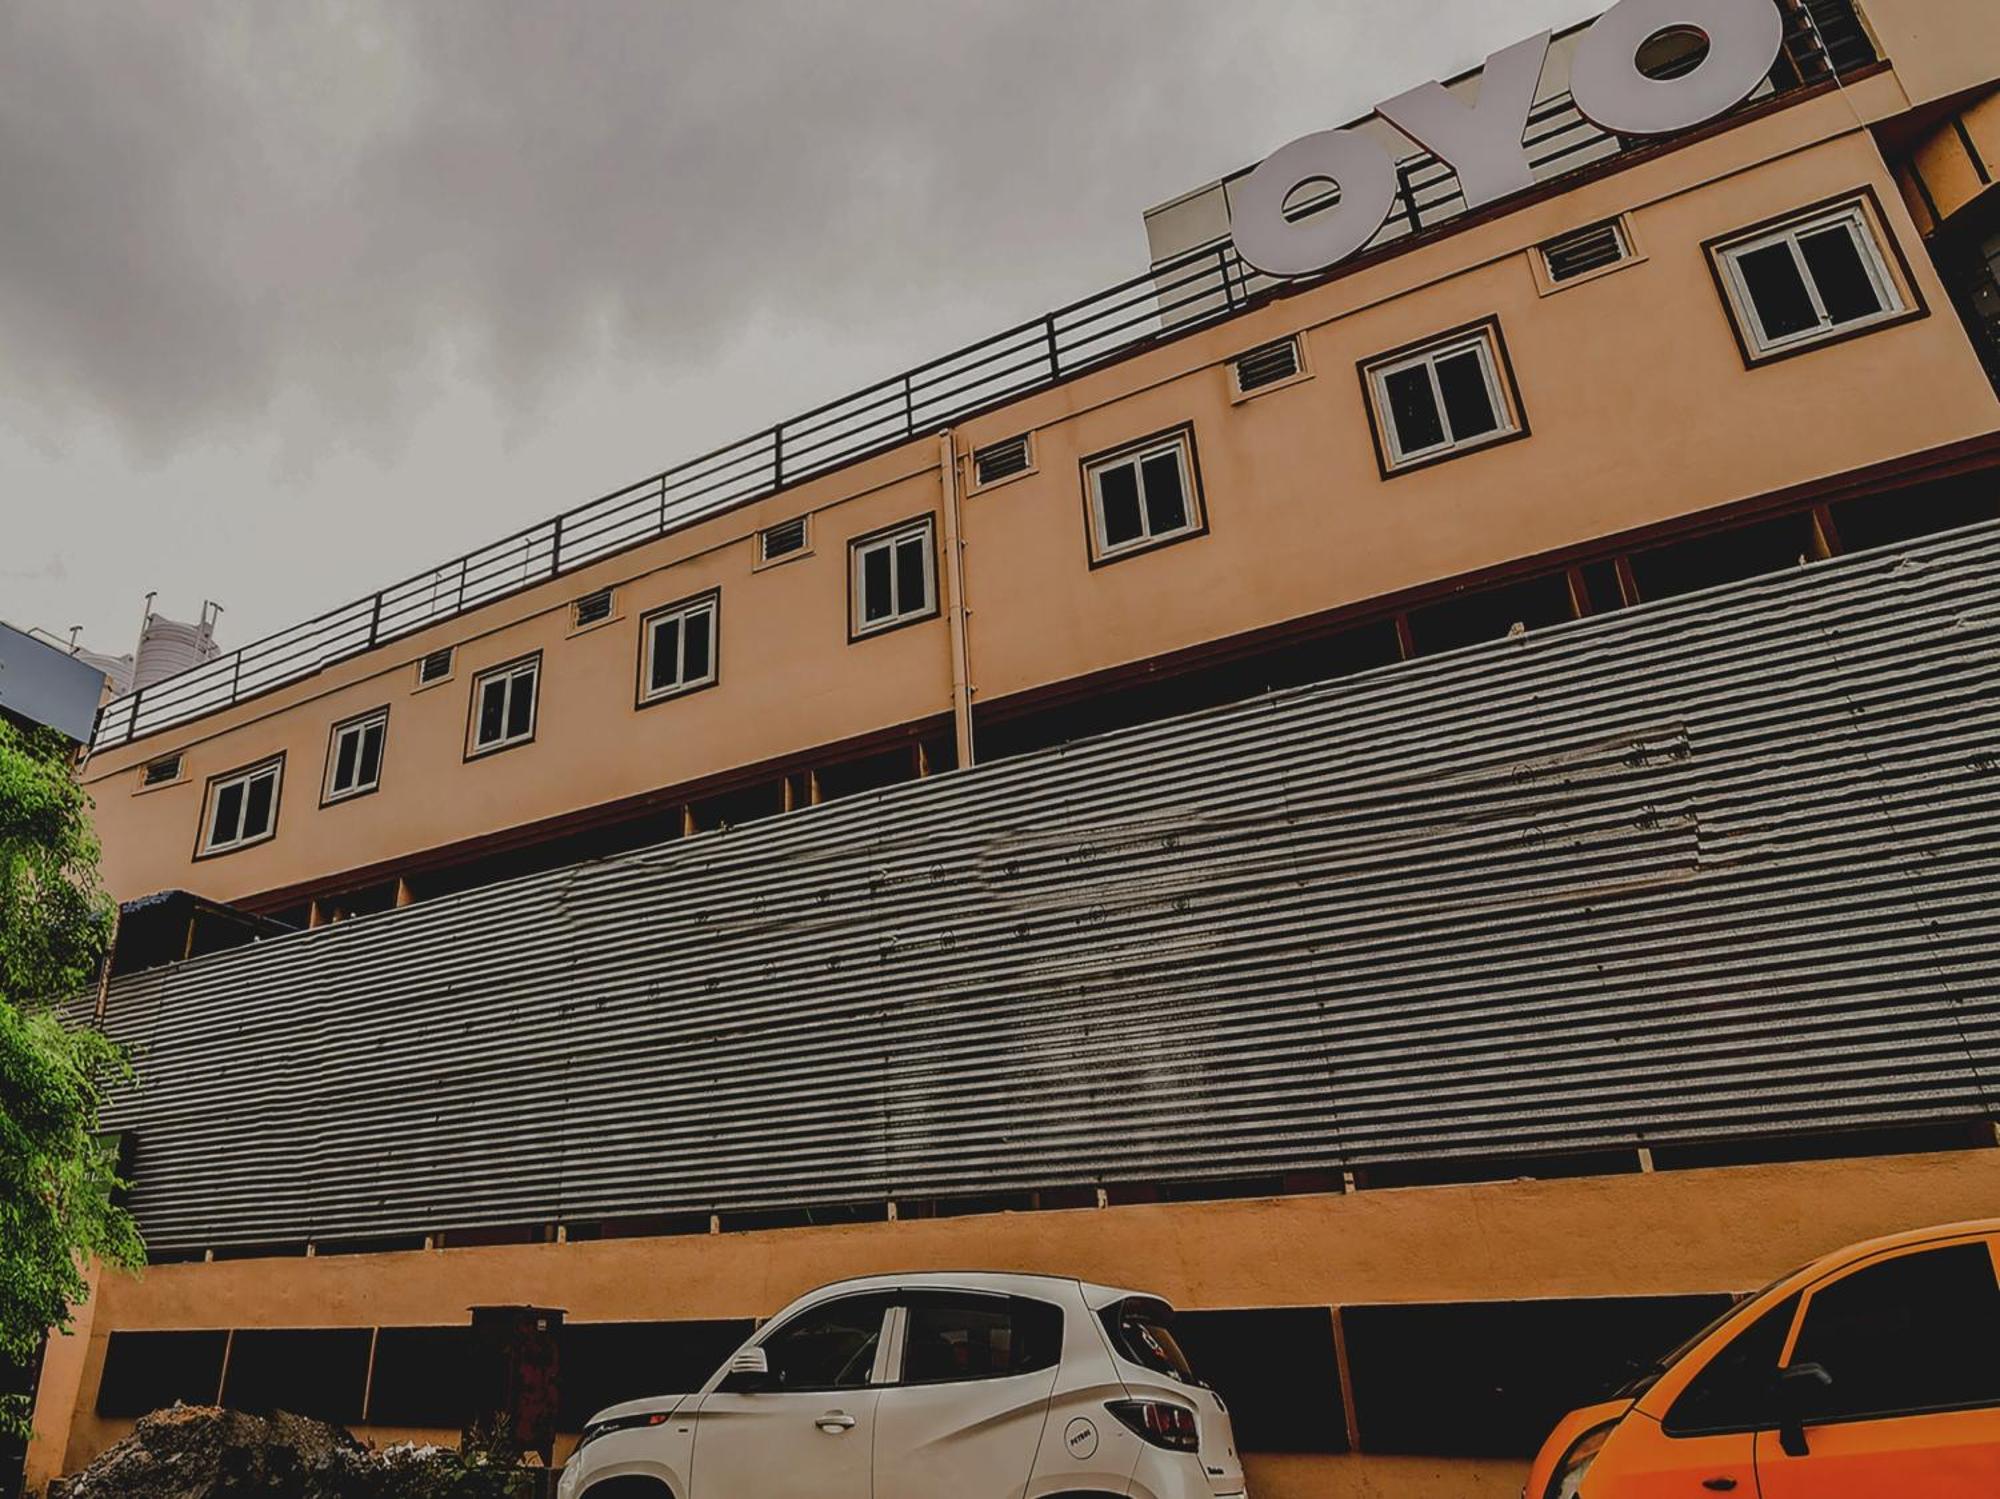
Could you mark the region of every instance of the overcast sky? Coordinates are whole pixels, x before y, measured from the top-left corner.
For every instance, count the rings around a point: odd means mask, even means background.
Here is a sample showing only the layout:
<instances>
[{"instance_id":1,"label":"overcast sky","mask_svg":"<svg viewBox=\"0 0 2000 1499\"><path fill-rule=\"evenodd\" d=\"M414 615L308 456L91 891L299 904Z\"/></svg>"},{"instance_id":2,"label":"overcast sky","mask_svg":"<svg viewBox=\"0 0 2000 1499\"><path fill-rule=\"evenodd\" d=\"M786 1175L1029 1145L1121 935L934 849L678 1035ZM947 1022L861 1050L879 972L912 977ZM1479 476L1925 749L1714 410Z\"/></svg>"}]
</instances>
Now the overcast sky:
<instances>
[{"instance_id":1,"label":"overcast sky","mask_svg":"<svg viewBox=\"0 0 2000 1499\"><path fill-rule=\"evenodd\" d=\"M1541 28L1595 14L1602 0L817 0L593 0L98 4L75 0L12 0L0 25L0 618L60 631L79 623L92 649L130 650L147 589L177 618L219 600L224 645L237 645L886 374L1145 269L1142 210Z\"/></svg>"}]
</instances>

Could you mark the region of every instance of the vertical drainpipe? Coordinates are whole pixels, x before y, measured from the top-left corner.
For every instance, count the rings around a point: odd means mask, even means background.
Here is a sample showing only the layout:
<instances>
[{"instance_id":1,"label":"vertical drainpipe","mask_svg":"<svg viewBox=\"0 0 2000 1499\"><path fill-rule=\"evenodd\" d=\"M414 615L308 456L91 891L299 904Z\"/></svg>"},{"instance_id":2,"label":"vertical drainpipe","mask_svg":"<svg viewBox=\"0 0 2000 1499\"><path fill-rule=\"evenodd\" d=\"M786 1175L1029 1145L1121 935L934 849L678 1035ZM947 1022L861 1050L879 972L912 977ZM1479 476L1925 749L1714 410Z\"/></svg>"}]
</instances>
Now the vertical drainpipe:
<instances>
[{"instance_id":1,"label":"vertical drainpipe","mask_svg":"<svg viewBox=\"0 0 2000 1499\"><path fill-rule=\"evenodd\" d=\"M957 765L962 768L974 764L969 657L968 612L966 608L959 487L953 430L947 427L939 436L945 569L952 657L952 685Z\"/></svg>"}]
</instances>

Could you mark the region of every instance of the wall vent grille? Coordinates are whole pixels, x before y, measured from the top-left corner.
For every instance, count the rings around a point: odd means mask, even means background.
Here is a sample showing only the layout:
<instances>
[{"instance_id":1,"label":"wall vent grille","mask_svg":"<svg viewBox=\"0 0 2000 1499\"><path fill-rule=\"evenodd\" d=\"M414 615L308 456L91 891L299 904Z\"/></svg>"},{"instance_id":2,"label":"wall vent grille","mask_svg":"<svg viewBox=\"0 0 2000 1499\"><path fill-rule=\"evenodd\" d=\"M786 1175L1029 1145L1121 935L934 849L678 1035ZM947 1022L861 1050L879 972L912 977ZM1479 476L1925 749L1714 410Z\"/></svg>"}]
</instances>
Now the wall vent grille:
<instances>
[{"instance_id":1,"label":"wall vent grille","mask_svg":"<svg viewBox=\"0 0 2000 1499\"><path fill-rule=\"evenodd\" d=\"M974 454L975 475L978 483L984 485L1027 471L1030 466L1029 439L1025 434L976 450Z\"/></svg>"},{"instance_id":2,"label":"wall vent grille","mask_svg":"<svg viewBox=\"0 0 2000 1499\"><path fill-rule=\"evenodd\" d=\"M761 561L768 562L804 551L807 540L807 523L805 517L799 517L762 530L759 542Z\"/></svg>"},{"instance_id":3,"label":"wall vent grille","mask_svg":"<svg viewBox=\"0 0 2000 1499\"><path fill-rule=\"evenodd\" d=\"M1629 258L1630 250L1620 223L1614 220L1592 225L1548 241L1540 247L1551 282L1560 284Z\"/></svg>"},{"instance_id":4,"label":"wall vent grille","mask_svg":"<svg viewBox=\"0 0 2000 1499\"><path fill-rule=\"evenodd\" d=\"M1295 337L1289 337L1238 356L1233 362L1237 387L1240 392L1246 393L1287 380L1300 373L1302 367L1298 342Z\"/></svg>"}]
</instances>

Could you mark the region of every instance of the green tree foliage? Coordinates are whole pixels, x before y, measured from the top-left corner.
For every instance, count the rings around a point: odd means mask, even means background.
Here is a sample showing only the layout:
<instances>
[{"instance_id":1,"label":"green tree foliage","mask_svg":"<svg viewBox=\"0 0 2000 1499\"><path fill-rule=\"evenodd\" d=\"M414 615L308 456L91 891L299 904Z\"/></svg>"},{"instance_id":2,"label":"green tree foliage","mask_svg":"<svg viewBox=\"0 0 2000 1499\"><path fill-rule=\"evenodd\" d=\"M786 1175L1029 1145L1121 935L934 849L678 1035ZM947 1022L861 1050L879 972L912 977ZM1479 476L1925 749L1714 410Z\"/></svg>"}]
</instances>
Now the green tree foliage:
<instances>
[{"instance_id":1,"label":"green tree foliage","mask_svg":"<svg viewBox=\"0 0 2000 1499\"><path fill-rule=\"evenodd\" d=\"M0 717L0 1362L28 1365L49 1328L68 1329L68 1308L86 1298L85 1264L93 1255L107 1264L135 1268L143 1262L143 1246L132 1218L112 1200L118 1182L114 1151L96 1132L103 1091L129 1075L125 1061L113 1043L91 1029L61 1023L56 1003L89 988L110 936L110 905L97 879L98 847L88 820L89 801L72 776L68 744L51 734L21 729ZM25 1396L0 1400L0 1426L24 1433L29 1413Z\"/></svg>"}]
</instances>

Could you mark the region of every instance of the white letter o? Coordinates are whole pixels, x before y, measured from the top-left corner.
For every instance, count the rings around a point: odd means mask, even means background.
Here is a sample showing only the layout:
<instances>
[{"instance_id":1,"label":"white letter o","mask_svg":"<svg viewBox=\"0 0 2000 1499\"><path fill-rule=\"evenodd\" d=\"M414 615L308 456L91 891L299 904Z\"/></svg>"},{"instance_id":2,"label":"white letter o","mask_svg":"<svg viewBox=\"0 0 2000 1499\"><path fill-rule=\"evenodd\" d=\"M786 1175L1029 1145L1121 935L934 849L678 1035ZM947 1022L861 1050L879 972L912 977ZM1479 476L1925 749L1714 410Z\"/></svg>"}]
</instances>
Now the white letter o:
<instances>
[{"instance_id":1,"label":"white letter o","mask_svg":"<svg viewBox=\"0 0 2000 1499\"><path fill-rule=\"evenodd\" d=\"M1394 160L1378 142L1349 130L1332 130L1304 136L1280 148L1229 190L1232 235L1239 256L1256 270L1278 277L1300 277L1325 269L1361 249L1383 225L1394 205L1398 184ZM1286 218L1283 204L1299 185L1321 178L1333 181L1341 191L1338 203L1295 222Z\"/></svg>"},{"instance_id":2,"label":"white letter o","mask_svg":"<svg viewBox=\"0 0 2000 1499\"><path fill-rule=\"evenodd\" d=\"M1784 28L1774 0L1621 0L1593 24L1578 46L1572 64L1571 90L1578 110L1595 125L1613 133L1638 136L1660 135L1690 128L1722 114L1748 98L1769 73L1781 50ZM1637 52L1655 34L1677 27L1697 28L1707 36L1710 51L1689 74L1669 80L1649 79L1637 66Z\"/></svg>"}]
</instances>

